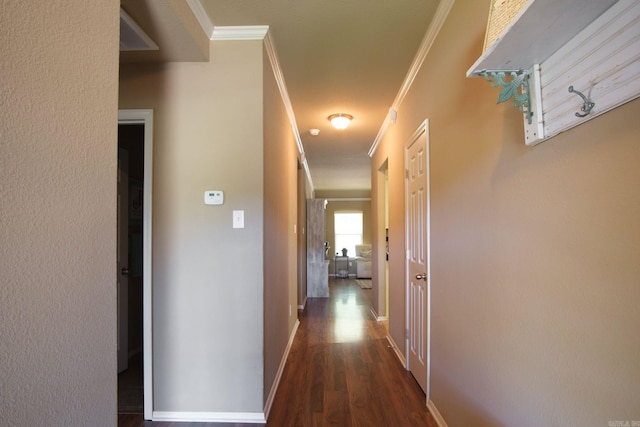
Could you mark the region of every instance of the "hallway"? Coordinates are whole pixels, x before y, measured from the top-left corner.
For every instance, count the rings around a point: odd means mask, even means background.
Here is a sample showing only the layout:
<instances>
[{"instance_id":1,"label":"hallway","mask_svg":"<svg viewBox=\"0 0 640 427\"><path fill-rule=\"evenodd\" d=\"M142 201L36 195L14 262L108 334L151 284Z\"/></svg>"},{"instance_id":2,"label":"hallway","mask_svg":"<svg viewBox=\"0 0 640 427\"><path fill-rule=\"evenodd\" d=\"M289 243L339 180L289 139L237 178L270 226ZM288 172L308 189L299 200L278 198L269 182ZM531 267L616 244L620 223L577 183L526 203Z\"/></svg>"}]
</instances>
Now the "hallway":
<instances>
[{"instance_id":1,"label":"hallway","mask_svg":"<svg viewBox=\"0 0 640 427\"><path fill-rule=\"evenodd\" d=\"M433 427L437 425L427 409L424 395L410 373L404 370L386 339L386 329L384 325L374 320L369 310L372 290L361 289L355 280L345 279L330 279L330 298L308 299L306 309L299 314L300 322L266 426L422 426ZM256 426L248 424L144 422L141 415L130 415L120 414L118 427L176 427L180 426L219 427Z\"/></svg>"}]
</instances>

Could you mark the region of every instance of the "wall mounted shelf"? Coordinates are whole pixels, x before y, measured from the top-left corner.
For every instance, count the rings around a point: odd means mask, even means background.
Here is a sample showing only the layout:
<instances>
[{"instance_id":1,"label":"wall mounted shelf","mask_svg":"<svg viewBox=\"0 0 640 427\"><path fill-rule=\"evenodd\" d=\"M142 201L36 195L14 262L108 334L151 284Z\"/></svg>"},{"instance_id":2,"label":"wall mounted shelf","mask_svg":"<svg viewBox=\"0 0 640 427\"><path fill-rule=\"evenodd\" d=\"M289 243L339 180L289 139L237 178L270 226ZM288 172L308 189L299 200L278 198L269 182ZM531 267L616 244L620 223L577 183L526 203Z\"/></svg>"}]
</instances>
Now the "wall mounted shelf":
<instances>
[{"instance_id":1,"label":"wall mounted shelf","mask_svg":"<svg viewBox=\"0 0 640 427\"><path fill-rule=\"evenodd\" d=\"M618 0L528 0L520 11L506 27L492 44L486 47L482 55L467 72L467 78L476 75L484 70L530 70L534 64L541 64L591 23L614 4Z\"/></svg>"},{"instance_id":2,"label":"wall mounted shelf","mask_svg":"<svg viewBox=\"0 0 640 427\"><path fill-rule=\"evenodd\" d=\"M519 72L528 75L526 88L530 109L524 111L525 144L534 145L640 96L640 3L636 0L528 0L489 46L467 73L467 77L486 76L489 71ZM576 96L579 91L583 96Z\"/></svg>"}]
</instances>

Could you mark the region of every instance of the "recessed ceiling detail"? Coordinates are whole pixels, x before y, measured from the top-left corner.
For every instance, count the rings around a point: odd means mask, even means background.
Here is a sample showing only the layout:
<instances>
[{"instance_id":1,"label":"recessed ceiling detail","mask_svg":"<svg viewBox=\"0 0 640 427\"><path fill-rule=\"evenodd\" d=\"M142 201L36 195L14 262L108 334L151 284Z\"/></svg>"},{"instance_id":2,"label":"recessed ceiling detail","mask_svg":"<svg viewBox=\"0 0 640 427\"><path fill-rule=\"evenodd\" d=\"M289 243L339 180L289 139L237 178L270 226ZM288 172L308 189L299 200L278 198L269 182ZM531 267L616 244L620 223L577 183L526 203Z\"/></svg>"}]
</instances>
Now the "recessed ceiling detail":
<instances>
[{"instance_id":1,"label":"recessed ceiling detail","mask_svg":"<svg viewBox=\"0 0 640 427\"><path fill-rule=\"evenodd\" d=\"M120 9L120 51L134 51L159 50L159 48L154 42L140 27L123 9Z\"/></svg>"}]
</instances>

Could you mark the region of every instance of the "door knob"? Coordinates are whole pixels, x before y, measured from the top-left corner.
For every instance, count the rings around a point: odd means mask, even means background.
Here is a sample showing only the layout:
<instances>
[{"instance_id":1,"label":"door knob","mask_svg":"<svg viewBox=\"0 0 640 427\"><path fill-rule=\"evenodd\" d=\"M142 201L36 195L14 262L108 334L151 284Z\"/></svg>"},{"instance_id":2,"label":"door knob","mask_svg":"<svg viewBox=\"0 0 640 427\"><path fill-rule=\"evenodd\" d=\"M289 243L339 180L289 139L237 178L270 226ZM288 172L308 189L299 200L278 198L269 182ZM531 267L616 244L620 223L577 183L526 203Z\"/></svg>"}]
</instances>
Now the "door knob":
<instances>
[{"instance_id":1,"label":"door knob","mask_svg":"<svg viewBox=\"0 0 640 427\"><path fill-rule=\"evenodd\" d=\"M129 269L125 267L121 269L121 275L126 276L130 275L129 274Z\"/></svg>"},{"instance_id":2,"label":"door knob","mask_svg":"<svg viewBox=\"0 0 640 427\"><path fill-rule=\"evenodd\" d=\"M416 274L415 278L418 280L427 280L427 274L425 273L418 273L420 274Z\"/></svg>"}]
</instances>

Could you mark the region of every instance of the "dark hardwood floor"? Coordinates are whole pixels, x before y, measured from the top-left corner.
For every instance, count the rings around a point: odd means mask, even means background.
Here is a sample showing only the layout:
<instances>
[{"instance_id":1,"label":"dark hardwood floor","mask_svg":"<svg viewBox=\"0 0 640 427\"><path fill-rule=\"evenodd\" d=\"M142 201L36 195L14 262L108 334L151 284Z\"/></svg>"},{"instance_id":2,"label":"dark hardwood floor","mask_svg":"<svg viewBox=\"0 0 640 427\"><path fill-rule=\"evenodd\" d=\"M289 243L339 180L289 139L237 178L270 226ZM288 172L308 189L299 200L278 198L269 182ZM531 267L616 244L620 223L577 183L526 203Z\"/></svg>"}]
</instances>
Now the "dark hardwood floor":
<instances>
[{"instance_id":1,"label":"dark hardwood floor","mask_svg":"<svg viewBox=\"0 0 640 427\"><path fill-rule=\"evenodd\" d=\"M330 298L320 298L308 299L306 309L299 313L301 323L293 343L266 426L323 426L327 425L344 426L417 426L438 427L426 407L424 394L411 375L403 368L386 339L386 325L374 320L370 312L371 290L360 289L355 280L345 279L330 280ZM141 414L120 414L118 427L250 427L257 424L185 423L144 421Z\"/></svg>"}]
</instances>

